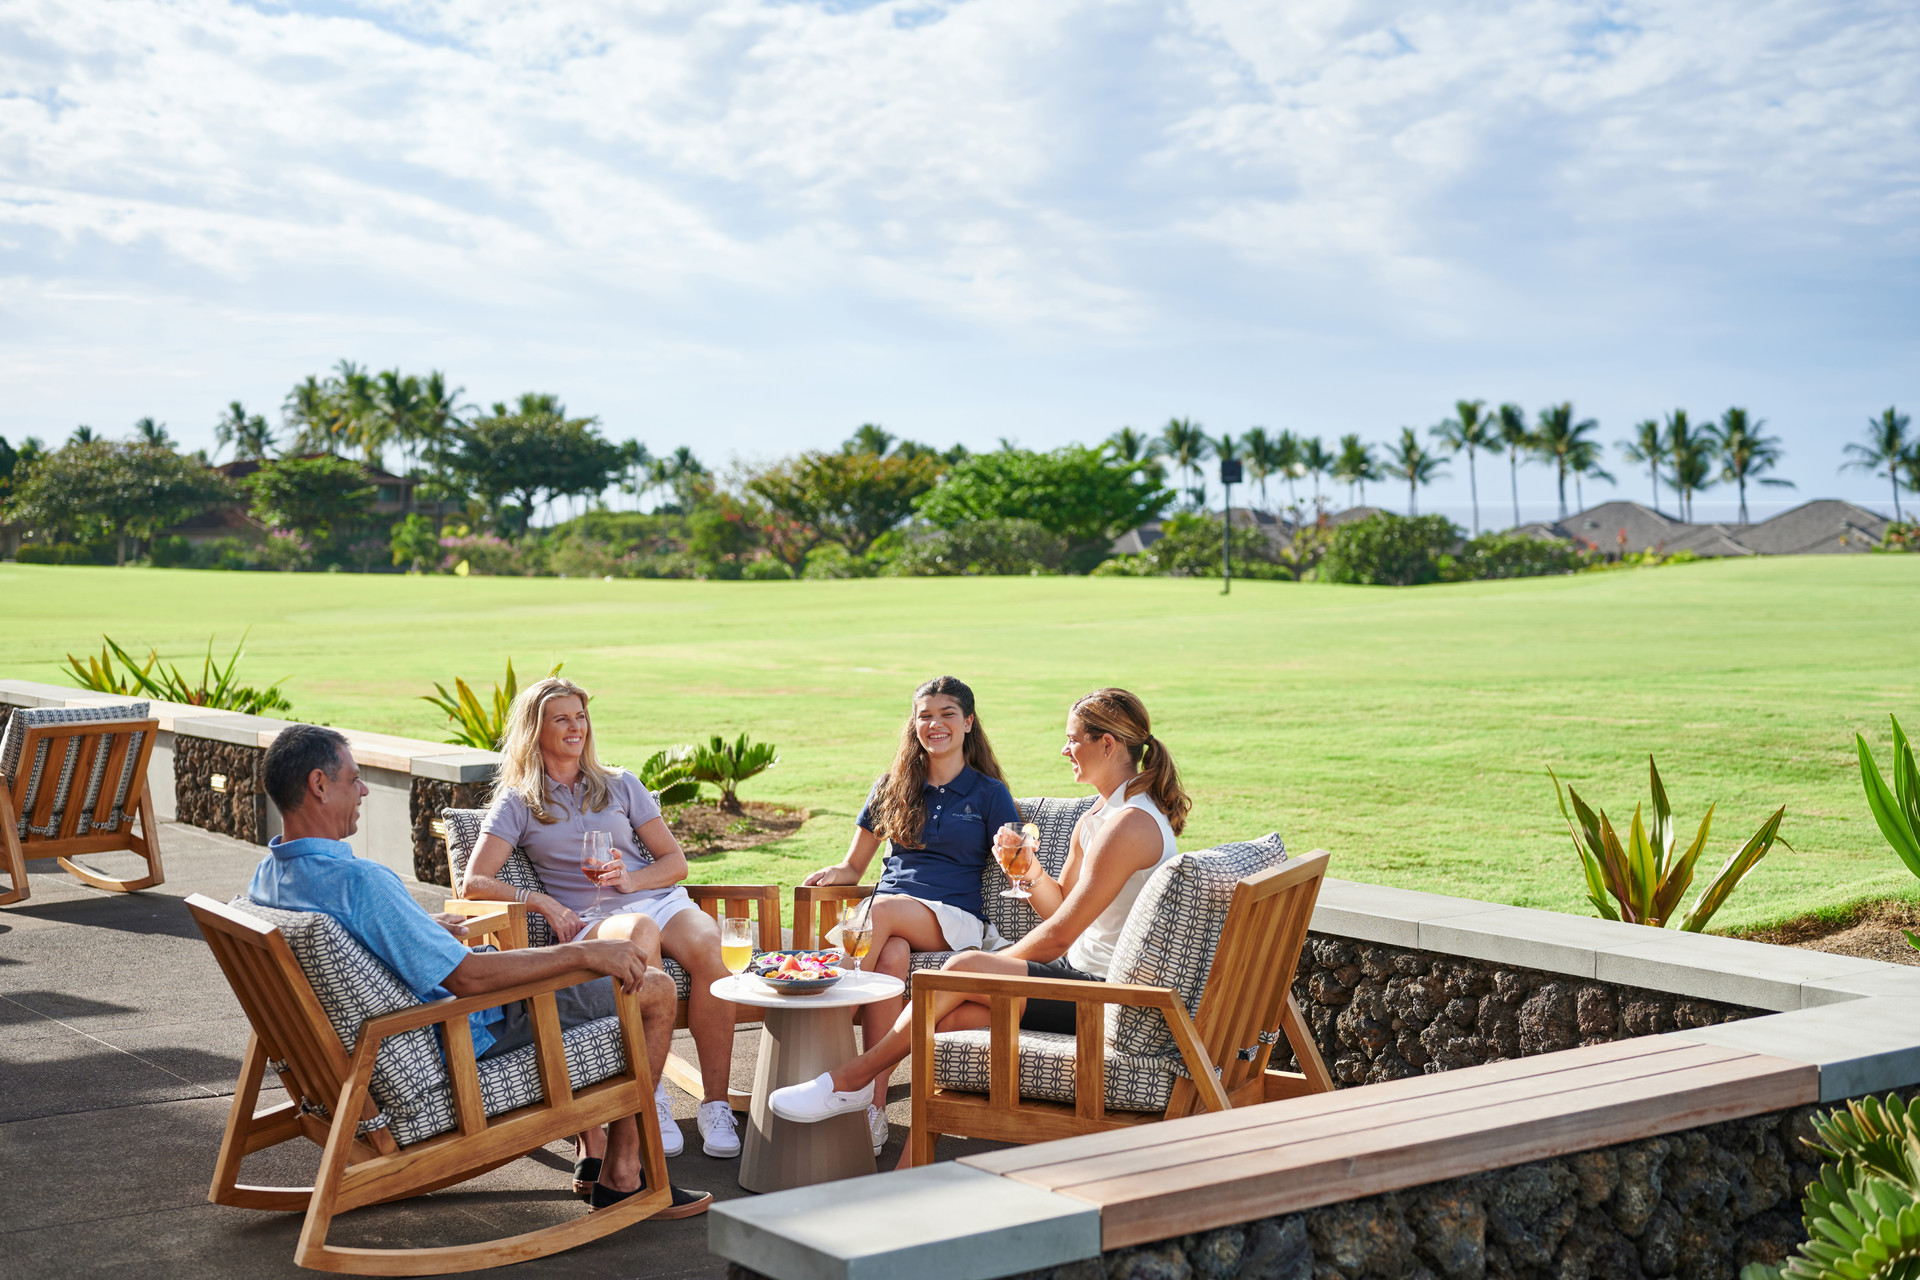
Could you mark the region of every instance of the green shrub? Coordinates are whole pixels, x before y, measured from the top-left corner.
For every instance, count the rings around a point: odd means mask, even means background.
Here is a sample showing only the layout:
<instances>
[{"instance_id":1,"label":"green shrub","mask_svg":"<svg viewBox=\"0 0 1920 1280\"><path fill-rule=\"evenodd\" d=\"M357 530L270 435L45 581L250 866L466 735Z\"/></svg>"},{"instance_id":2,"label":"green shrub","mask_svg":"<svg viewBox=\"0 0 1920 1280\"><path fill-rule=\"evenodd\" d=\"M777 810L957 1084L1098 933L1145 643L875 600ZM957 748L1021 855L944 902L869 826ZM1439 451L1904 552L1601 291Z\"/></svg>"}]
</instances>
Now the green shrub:
<instances>
[{"instance_id":1,"label":"green shrub","mask_svg":"<svg viewBox=\"0 0 1920 1280\"><path fill-rule=\"evenodd\" d=\"M1459 529L1442 516L1404 517L1380 511L1368 518L1335 527L1327 552L1318 567L1318 579L1323 582L1363 585L1415 585L1439 581L1442 557L1459 543Z\"/></svg>"},{"instance_id":2,"label":"green shrub","mask_svg":"<svg viewBox=\"0 0 1920 1280\"><path fill-rule=\"evenodd\" d=\"M1675 828L1664 788L1651 755L1649 761L1652 814L1651 829L1643 825L1641 808L1637 804L1624 847L1603 809L1596 816L1569 785L1564 796L1558 779L1550 768L1561 810L1585 874L1590 901L1603 918L1660 927L1666 927L1693 877L1695 865L1707 841L1715 806L1710 805L1693 842L1681 856L1675 858ZM1679 926L1684 931L1700 931L1776 839L1784 813L1783 805L1730 857L1696 899ZM1578 830L1566 804L1569 796L1579 820Z\"/></svg>"},{"instance_id":3,"label":"green shrub","mask_svg":"<svg viewBox=\"0 0 1920 1280\"><path fill-rule=\"evenodd\" d=\"M778 558L769 555L748 562L742 567L741 576L744 580L755 581L781 581L792 580L794 576L791 569Z\"/></svg>"},{"instance_id":4,"label":"green shrub","mask_svg":"<svg viewBox=\"0 0 1920 1280\"><path fill-rule=\"evenodd\" d=\"M657 752L641 765L635 773L643 785L654 794L657 802L662 809L677 808L698 799L700 781L693 776L692 747L676 747L665 751Z\"/></svg>"},{"instance_id":5,"label":"green shrub","mask_svg":"<svg viewBox=\"0 0 1920 1280\"><path fill-rule=\"evenodd\" d=\"M961 523L949 529L927 529L903 540L897 553L886 568L893 576L1024 576L1057 573L1067 557L1068 539L1029 519L994 518Z\"/></svg>"},{"instance_id":6,"label":"green shrub","mask_svg":"<svg viewBox=\"0 0 1920 1280\"><path fill-rule=\"evenodd\" d=\"M112 544L101 543L83 544L60 542L51 544L39 543L22 543L16 553L17 563L67 566L76 565L111 565L116 561Z\"/></svg>"},{"instance_id":7,"label":"green shrub","mask_svg":"<svg viewBox=\"0 0 1920 1280\"><path fill-rule=\"evenodd\" d=\"M551 545L547 560L549 569L557 575L570 578L601 578L609 576L625 576L625 568L618 550L610 544L578 538L572 538Z\"/></svg>"},{"instance_id":8,"label":"green shrub","mask_svg":"<svg viewBox=\"0 0 1920 1280\"><path fill-rule=\"evenodd\" d=\"M1163 521L1160 537L1140 553L1110 557L1092 571L1099 576L1164 576L1220 578L1222 569L1223 519L1208 513L1182 513ZM1265 531L1255 527L1235 527L1233 534L1233 577L1248 579L1292 579L1297 575L1280 561L1280 552Z\"/></svg>"},{"instance_id":9,"label":"green shrub","mask_svg":"<svg viewBox=\"0 0 1920 1280\"><path fill-rule=\"evenodd\" d=\"M732 744L715 734L707 744L684 749L682 757L689 766L689 776L699 782L711 784L720 790L719 808L734 813L744 812L736 792L742 783L778 763L777 749L770 743L752 743L744 731Z\"/></svg>"},{"instance_id":10,"label":"green shrub","mask_svg":"<svg viewBox=\"0 0 1920 1280\"><path fill-rule=\"evenodd\" d=\"M390 527L390 548L392 564L416 572L430 572L439 568L442 560L439 536L430 519L417 513L410 514Z\"/></svg>"},{"instance_id":11,"label":"green shrub","mask_svg":"<svg viewBox=\"0 0 1920 1280\"><path fill-rule=\"evenodd\" d=\"M518 547L496 536L483 534L440 538L444 566L451 570L461 562L467 563L469 573L486 576L520 576L526 573L527 558Z\"/></svg>"},{"instance_id":12,"label":"green shrub","mask_svg":"<svg viewBox=\"0 0 1920 1280\"><path fill-rule=\"evenodd\" d=\"M148 553L149 564L157 568L171 568L194 567L194 546L187 539L177 536L156 538L149 546Z\"/></svg>"},{"instance_id":13,"label":"green shrub","mask_svg":"<svg viewBox=\"0 0 1920 1280\"><path fill-rule=\"evenodd\" d=\"M157 651L151 648L145 664L138 663L119 645L106 636L99 658L89 656L84 662L68 653L68 672L82 688L123 695L142 695L159 700L256 715L292 709L290 703L279 689L285 678L261 690L235 683L237 664L244 651L245 633L223 668L212 659L213 640L210 636L199 683L193 684L175 667L161 665ZM113 664L116 657L122 665L118 671Z\"/></svg>"},{"instance_id":14,"label":"green shrub","mask_svg":"<svg viewBox=\"0 0 1920 1280\"><path fill-rule=\"evenodd\" d=\"M854 557L839 543L823 543L807 554L800 577L807 580L862 578L876 576L882 565L866 557Z\"/></svg>"},{"instance_id":15,"label":"green shrub","mask_svg":"<svg viewBox=\"0 0 1920 1280\"><path fill-rule=\"evenodd\" d=\"M1112 577L1135 577L1158 576L1157 567L1141 552L1110 557L1092 569L1089 576Z\"/></svg>"},{"instance_id":16,"label":"green shrub","mask_svg":"<svg viewBox=\"0 0 1920 1280\"><path fill-rule=\"evenodd\" d=\"M1504 532L1485 534L1466 543L1455 557L1450 581L1506 579L1574 573L1602 560L1598 554L1578 546L1570 540L1540 538L1520 533Z\"/></svg>"},{"instance_id":17,"label":"green shrub","mask_svg":"<svg viewBox=\"0 0 1920 1280\"><path fill-rule=\"evenodd\" d=\"M1894 1093L1881 1100L1866 1096L1811 1120L1815 1138L1802 1140L1826 1160L1802 1199L1802 1222L1808 1238L1780 1269L1756 1262L1742 1269L1741 1280L1913 1280L1920 1257L1920 1117Z\"/></svg>"}]
</instances>

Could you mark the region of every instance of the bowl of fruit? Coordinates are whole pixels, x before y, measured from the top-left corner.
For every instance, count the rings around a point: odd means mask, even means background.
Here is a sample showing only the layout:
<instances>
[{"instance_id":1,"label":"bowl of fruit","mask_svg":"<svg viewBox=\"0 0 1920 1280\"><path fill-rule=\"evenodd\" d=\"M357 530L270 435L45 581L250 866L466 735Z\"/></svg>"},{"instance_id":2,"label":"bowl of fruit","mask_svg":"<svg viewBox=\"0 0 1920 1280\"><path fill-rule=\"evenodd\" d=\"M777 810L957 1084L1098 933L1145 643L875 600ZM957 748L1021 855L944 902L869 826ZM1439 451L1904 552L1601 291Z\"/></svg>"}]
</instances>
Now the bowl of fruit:
<instances>
[{"instance_id":1,"label":"bowl of fruit","mask_svg":"<svg viewBox=\"0 0 1920 1280\"><path fill-rule=\"evenodd\" d=\"M826 990L840 981L844 975L840 952L828 951L775 951L756 954L745 972L773 990L786 994L808 994Z\"/></svg>"}]
</instances>

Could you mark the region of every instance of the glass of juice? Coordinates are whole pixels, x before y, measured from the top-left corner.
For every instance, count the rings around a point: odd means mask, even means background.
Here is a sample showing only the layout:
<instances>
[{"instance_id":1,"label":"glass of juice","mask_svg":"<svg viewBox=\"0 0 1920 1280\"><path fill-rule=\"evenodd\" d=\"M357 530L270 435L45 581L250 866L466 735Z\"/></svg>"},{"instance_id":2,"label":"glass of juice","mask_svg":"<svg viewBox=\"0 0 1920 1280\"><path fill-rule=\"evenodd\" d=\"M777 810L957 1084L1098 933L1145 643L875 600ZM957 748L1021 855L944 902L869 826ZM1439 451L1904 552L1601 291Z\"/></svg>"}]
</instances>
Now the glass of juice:
<instances>
[{"instance_id":1,"label":"glass of juice","mask_svg":"<svg viewBox=\"0 0 1920 1280\"><path fill-rule=\"evenodd\" d=\"M846 958L854 968L864 968L862 962L869 951L873 932L870 911L871 897L856 904L842 908L840 919L841 947Z\"/></svg>"},{"instance_id":2,"label":"glass of juice","mask_svg":"<svg viewBox=\"0 0 1920 1280\"><path fill-rule=\"evenodd\" d=\"M744 971L751 961L753 953L753 922L750 918L729 916L721 919L721 952L724 966L732 973L738 974Z\"/></svg>"},{"instance_id":3,"label":"glass of juice","mask_svg":"<svg viewBox=\"0 0 1920 1280\"><path fill-rule=\"evenodd\" d=\"M1021 825L1009 823L1003 825L996 839L994 853L1012 885L999 896L1025 900L1032 896L1026 889L1025 877L1031 874L1038 841L1038 827L1031 823Z\"/></svg>"}]
</instances>

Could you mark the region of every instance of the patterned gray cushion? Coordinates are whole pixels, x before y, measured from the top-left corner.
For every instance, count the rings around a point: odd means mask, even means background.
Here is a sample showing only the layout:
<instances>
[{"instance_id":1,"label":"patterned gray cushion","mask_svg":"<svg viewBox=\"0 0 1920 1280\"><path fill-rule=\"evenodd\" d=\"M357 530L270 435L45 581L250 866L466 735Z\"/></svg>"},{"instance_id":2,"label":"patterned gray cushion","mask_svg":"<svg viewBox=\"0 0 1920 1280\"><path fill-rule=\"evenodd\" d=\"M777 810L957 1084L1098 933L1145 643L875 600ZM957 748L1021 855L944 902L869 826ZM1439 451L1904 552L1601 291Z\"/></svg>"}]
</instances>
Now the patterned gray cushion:
<instances>
[{"instance_id":1,"label":"patterned gray cushion","mask_svg":"<svg viewBox=\"0 0 1920 1280\"><path fill-rule=\"evenodd\" d=\"M1110 981L1173 988L1191 1013L1196 1014L1236 884L1244 878L1286 862L1285 846L1276 832L1252 841L1228 843L1202 852L1186 853L1156 871L1143 888L1122 931L1108 975ZM1177 1061L1177 1050L1163 1015L1151 1009L1108 1007L1108 1038L1120 1054L1147 1058L1170 1057Z\"/></svg>"},{"instance_id":2,"label":"patterned gray cushion","mask_svg":"<svg viewBox=\"0 0 1920 1280\"><path fill-rule=\"evenodd\" d=\"M477 843L486 810L446 808L441 811L446 830L449 864L456 889L464 878L467 864ZM495 878L513 886L540 893L545 893L544 883L523 849L515 848ZM554 945L559 940L547 918L535 910L528 913L529 946L537 947ZM679 1001L688 999L691 992L691 976L672 958L663 958L663 969L675 982Z\"/></svg>"},{"instance_id":3,"label":"patterned gray cushion","mask_svg":"<svg viewBox=\"0 0 1920 1280\"><path fill-rule=\"evenodd\" d=\"M36 726L107 723L149 719L150 703L142 702L105 706L57 708L15 708L0 739L0 775L5 777L18 807L17 836L24 840L30 833L50 839L57 835L69 801L73 779L79 767L84 739L71 739L60 765L47 827L35 828L28 825L43 787L47 786L48 743L41 743L27 769L22 771L20 758L28 728ZM115 801L105 823L91 823L91 811L106 781L106 740L100 740L87 767L82 813L75 835L85 835L95 830L115 831L131 819L123 810L133 783L144 733L135 733L118 778L113 780Z\"/></svg>"},{"instance_id":4,"label":"patterned gray cushion","mask_svg":"<svg viewBox=\"0 0 1920 1280\"><path fill-rule=\"evenodd\" d=\"M1237 882L1286 861L1284 844L1277 834L1182 855L1153 873L1140 893L1117 944L1109 980L1174 989L1192 1014L1196 1012ZM1174 1077L1187 1074L1162 1013L1151 1009L1108 1005L1106 1012L1107 1054L1107 1107L1118 1110L1154 1111L1166 1107ZM1058 1101L1073 1101L1075 1037L1028 1031L1020 1035L1021 1096ZM983 1094L989 1090L987 1031L947 1032L936 1036L935 1079L942 1087Z\"/></svg>"},{"instance_id":5,"label":"patterned gray cushion","mask_svg":"<svg viewBox=\"0 0 1920 1280\"><path fill-rule=\"evenodd\" d=\"M1070 853L1072 832L1075 824L1098 797L1088 796L1081 798L1034 798L1015 800L1022 822L1034 822L1040 829L1038 858L1049 874L1058 877ZM983 875L982 886L987 919L1008 943L1016 941L1038 926L1040 918L1024 900L999 896L1011 885L997 862L991 862Z\"/></svg>"},{"instance_id":6,"label":"patterned gray cushion","mask_svg":"<svg viewBox=\"0 0 1920 1280\"><path fill-rule=\"evenodd\" d=\"M1020 1034L1019 1092L1023 1098L1072 1103L1075 1099L1076 1036L1027 1031ZM1105 1061L1106 1105L1111 1110L1154 1112L1164 1110L1170 1099L1174 1077L1163 1059L1121 1055L1109 1044ZM981 1029L939 1034L936 1039L935 1078L938 1087L983 1095L990 1091L989 1056L990 1032Z\"/></svg>"},{"instance_id":7,"label":"patterned gray cushion","mask_svg":"<svg viewBox=\"0 0 1920 1280\"><path fill-rule=\"evenodd\" d=\"M368 1019L420 1004L409 989L334 918L323 913L288 912L254 903L242 896L230 904L277 927L285 938L343 1046L351 1054L361 1026ZM360 1124L361 1133L385 1125L402 1146L455 1128L451 1091L437 1033L430 1026L389 1038L381 1045L369 1090L382 1115ZM608 1018L571 1029L564 1037L570 1076L576 1088L608 1078L626 1069L617 1019ZM542 1099L533 1046L478 1064L484 1109L490 1115ZM323 1112L331 1099L306 1099L307 1105Z\"/></svg>"}]
</instances>

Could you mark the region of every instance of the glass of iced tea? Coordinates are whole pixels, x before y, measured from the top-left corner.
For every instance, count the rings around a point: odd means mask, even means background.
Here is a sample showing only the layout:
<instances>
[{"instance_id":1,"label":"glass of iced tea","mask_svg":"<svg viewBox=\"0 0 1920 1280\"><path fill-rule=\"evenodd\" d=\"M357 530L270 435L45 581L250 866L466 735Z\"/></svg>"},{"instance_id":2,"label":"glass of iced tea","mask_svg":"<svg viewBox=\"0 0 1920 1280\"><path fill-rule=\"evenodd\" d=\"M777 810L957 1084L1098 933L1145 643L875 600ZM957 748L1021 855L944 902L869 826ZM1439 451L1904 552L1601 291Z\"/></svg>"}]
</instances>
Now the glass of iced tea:
<instances>
[{"instance_id":1,"label":"glass of iced tea","mask_svg":"<svg viewBox=\"0 0 1920 1280\"><path fill-rule=\"evenodd\" d=\"M750 918L728 916L720 920L721 936L721 952L724 966L734 975L744 971L751 962L753 953L753 922Z\"/></svg>"},{"instance_id":2,"label":"glass of iced tea","mask_svg":"<svg viewBox=\"0 0 1920 1280\"><path fill-rule=\"evenodd\" d=\"M841 937L841 950L852 968L864 968L862 962L870 949L872 938L871 897L841 908L839 922Z\"/></svg>"},{"instance_id":3,"label":"glass of iced tea","mask_svg":"<svg viewBox=\"0 0 1920 1280\"><path fill-rule=\"evenodd\" d=\"M1025 900L1030 898L1025 878L1032 873L1038 842L1038 827L1031 823L1021 824L1005 823L997 836L993 852L1012 885L999 896Z\"/></svg>"}]
</instances>

